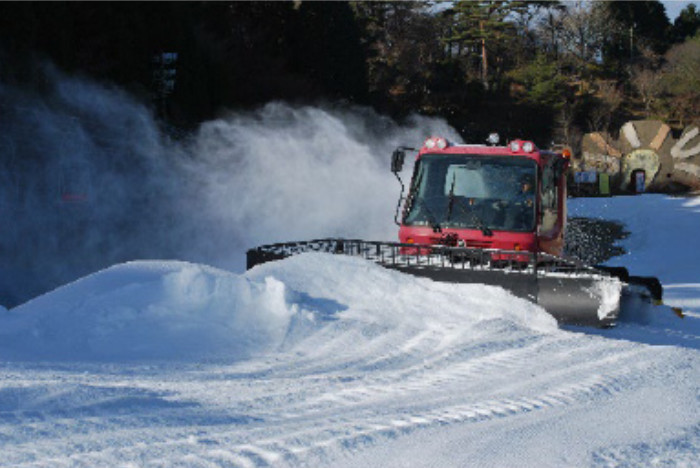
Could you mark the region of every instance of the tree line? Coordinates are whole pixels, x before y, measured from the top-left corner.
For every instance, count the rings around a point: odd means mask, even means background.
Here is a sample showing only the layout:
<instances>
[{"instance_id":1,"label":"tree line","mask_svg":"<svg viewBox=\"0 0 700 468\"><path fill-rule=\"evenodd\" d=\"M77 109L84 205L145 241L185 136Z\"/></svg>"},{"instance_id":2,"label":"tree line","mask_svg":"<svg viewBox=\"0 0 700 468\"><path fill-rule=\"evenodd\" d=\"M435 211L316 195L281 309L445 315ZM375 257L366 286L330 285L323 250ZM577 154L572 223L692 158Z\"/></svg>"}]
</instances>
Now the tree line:
<instances>
[{"instance_id":1,"label":"tree line","mask_svg":"<svg viewBox=\"0 0 700 468\"><path fill-rule=\"evenodd\" d=\"M548 145L550 141L577 147L584 132L617 130L625 121L635 118L659 118L681 127L700 117L700 34L700 12L691 2L671 24L660 1L563 2L541 1L457 1L446 3L353 3L365 33L362 38L369 44L369 90L374 102L402 111L417 109L425 113L445 116L467 137L477 141L494 129L511 136L522 135Z\"/></svg>"},{"instance_id":2,"label":"tree line","mask_svg":"<svg viewBox=\"0 0 700 468\"><path fill-rule=\"evenodd\" d=\"M415 112L444 117L469 140L481 140L491 131L534 139L542 146L552 142L576 146L585 132L616 129L629 118L659 118L681 127L700 117L700 34L700 11L690 3L671 24L660 1L457 1L447 2L291 2L0 2L0 80L20 86L42 86L41 73L37 71L37 60L48 59L64 70L123 86L154 108L164 122L187 129L228 109L248 109L276 99L294 103L343 102L371 106L398 119Z\"/></svg>"}]
</instances>

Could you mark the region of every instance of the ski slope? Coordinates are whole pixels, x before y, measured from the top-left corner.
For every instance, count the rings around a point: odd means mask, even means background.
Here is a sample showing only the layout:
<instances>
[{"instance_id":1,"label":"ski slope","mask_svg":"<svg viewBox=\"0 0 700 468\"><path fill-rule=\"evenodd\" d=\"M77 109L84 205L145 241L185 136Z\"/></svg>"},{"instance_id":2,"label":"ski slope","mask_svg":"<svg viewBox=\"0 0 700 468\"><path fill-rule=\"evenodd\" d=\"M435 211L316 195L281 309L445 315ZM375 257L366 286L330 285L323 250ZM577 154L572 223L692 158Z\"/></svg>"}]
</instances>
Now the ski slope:
<instances>
[{"instance_id":1,"label":"ski slope","mask_svg":"<svg viewBox=\"0 0 700 468\"><path fill-rule=\"evenodd\" d=\"M691 248L700 229L700 198L644 197L571 200L570 214L622 220L633 235L621 243L629 253L609 263L628 266L636 274L657 274L667 288L666 302L686 310L682 320L664 306L626 318L613 330L561 329L545 311L494 286L440 284L390 271L358 259L310 253L261 266L242 274L182 261L140 261L114 265L0 314L0 466L182 467L242 466L424 467L699 466L700 453L700 249Z\"/></svg>"}]
</instances>

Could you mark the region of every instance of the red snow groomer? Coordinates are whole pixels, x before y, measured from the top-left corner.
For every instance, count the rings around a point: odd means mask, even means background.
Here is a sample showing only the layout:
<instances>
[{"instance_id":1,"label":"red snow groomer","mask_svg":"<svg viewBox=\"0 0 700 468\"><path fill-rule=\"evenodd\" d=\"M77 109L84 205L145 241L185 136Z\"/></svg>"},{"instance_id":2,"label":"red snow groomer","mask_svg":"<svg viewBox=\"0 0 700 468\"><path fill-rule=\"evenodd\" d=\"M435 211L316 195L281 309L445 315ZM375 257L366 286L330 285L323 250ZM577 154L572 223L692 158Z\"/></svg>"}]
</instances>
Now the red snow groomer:
<instances>
[{"instance_id":1,"label":"red snow groomer","mask_svg":"<svg viewBox=\"0 0 700 468\"><path fill-rule=\"evenodd\" d=\"M431 244L522 252L541 252L561 256L566 215L566 171L569 162L567 154L540 150L530 141L514 140L508 146L452 145L443 138L429 138L418 152L409 194L405 202L402 219L396 222L400 225L399 238L402 243ZM397 176L403 166L404 152L400 149L394 153L392 170ZM528 259L527 255L507 255L501 252L492 252L491 259Z\"/></svg>"},{"instance_id":2,"label":"red snow groomer","mask_svg":"<svg viewBox=\"0 0 700 468\"><path fill-rule=\"evenodd\" d=\"M532 141L516 140L499 147L491 136L491 145L456 145L440 137L430 137L418 151L407 195L400 175L405 161L405 152L414 148L400 147L393 153L391 167L402 188L395 219L399 227L399 243L338 239L327 239L262 246L248 251L248 268L264 262L310 251L321 251L360 256L389 268L443 282L460 283L478 283L501 286L515 295L539 304L562 323L582 325L611 326L617 320L623 296L640 297L653 301L661 301L662 287L656 278L630 277L624 268L592 267L562 256L566 223L566 172L569 162L569 152L540 151Z\"/></svg>"}]
</instances>

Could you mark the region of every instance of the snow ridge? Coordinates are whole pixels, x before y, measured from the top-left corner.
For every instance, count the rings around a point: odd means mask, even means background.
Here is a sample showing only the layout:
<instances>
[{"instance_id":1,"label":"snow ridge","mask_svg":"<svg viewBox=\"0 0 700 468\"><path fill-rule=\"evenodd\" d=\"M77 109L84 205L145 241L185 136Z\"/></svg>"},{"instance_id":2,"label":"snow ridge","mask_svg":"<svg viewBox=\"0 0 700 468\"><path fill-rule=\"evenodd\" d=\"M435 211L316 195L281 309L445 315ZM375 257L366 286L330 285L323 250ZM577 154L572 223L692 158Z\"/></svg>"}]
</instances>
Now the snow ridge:
<instances>
[{"instance_id":1,"label":"snow ridge","mask_svg":"<svg viewBox=\"0 0 700 468\"><path fill-rule=\"evenodd\" d=\"M25 467L84 466L242 466L348 466L620 466L659 465L695 466L700 452L700 429L697 284L680 259L694 260L692 252L669 256L679 267L668 281L667 301L687 307L686 319L680 319L667 307L653 308L644 317L624 317L616 329L563 331L542 309L492 286L440 284L390 271L359 259L327 254L309 254L261 265L242 275L184 262L131 262L103 270L11 310L0 310L0 466ZM630 239L631 246L655 242L650 230L643 239ZM651 198L648 204L666 206L668 200ZM673 202L686 213L696 205Z\"/></svg>"}]
</instances>

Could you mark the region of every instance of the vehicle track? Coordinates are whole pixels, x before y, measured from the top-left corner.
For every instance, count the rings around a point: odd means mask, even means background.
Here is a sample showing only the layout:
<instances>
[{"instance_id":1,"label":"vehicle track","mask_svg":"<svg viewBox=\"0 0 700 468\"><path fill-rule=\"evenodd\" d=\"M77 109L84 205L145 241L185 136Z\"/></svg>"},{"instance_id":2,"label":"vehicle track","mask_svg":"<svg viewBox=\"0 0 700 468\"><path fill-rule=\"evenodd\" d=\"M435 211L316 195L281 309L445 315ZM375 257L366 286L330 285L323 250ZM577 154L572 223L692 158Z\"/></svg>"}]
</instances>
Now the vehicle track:
<instances>
[{"instance_id":1,"label":"vehicle track","mask_svg":"<svg viewBox=\"0 0 700 468\"><path fill-rule=\"evenodd\" d=\"M261 372L264 376L253 380L231 377L248 371L251 366L212 366L201 369L182 369L175 380L143 369L130 377L103 375L87 384L84 374L57 370L39 388L28 382L4 389L5 395L15 392L14 400L24 405L5 403L0 412L0 445L12 445L11 455L0 462L9 466L113 466L128 460L142 460L144 466L273 466L302 464L310 457L331 457L427 428L480 423L500 418L542 418L555 409L586 406L623 397L642 385L663 385L694 370L683 359L683 350L657 348L565 333L549 335L524 334L498 347L489 342L466 342L428 354L425 360L415 359L415 352L435 342L434 336L422 334L408 347L368 373L362 373L363 365L351 359L347 367L334 362L331 370L310 362L295 368L289 354L264 359L269 367L288 369L284 372ZM71 395L53 393L50 381L65 391L67 381L76 391ZM123 403L137 401L142 398L139 411L127 410ZM59 412L57 400L67 407ZM259 360L253 367L264 368Z\"/></svg>"}]
</instances>

